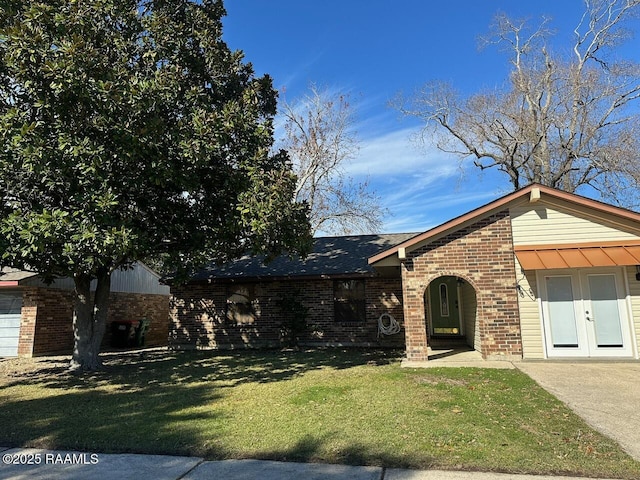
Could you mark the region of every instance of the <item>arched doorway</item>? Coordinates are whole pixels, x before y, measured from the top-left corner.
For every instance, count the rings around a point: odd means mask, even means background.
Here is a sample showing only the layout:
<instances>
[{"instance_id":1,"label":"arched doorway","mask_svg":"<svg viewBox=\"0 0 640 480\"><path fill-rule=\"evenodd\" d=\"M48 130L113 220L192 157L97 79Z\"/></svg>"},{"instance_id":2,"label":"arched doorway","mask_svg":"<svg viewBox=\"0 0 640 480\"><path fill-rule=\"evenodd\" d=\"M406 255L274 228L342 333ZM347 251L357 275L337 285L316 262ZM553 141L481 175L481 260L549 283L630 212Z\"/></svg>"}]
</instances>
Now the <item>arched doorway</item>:
<instances>
[{"instance_id":1,"label":"arched doorway","mask_svg":"<svg viewBox=\"0 0 640 480\"><path fill-rule=\"evenodd\" d=\"M430 341L468 345L473 348L479 345L479 333L476 320L477 302L475 289L469 282L462 278L454 275L448 275L434 278L425 289L424 296L425 314L427 333Z\"/></svg>"}]
</instances>

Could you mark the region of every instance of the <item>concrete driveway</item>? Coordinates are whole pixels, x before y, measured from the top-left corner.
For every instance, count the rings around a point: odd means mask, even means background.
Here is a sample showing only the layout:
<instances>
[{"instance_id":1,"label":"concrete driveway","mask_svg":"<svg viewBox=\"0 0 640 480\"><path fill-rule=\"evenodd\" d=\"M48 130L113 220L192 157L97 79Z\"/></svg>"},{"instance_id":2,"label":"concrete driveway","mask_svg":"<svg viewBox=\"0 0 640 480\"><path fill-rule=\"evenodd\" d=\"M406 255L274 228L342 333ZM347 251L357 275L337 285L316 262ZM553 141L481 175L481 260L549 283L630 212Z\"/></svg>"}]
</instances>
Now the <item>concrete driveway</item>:
<instances>
[{"instance_id":1,"label":"concrete driveway","mask_svg":"<svg viewBox=\"0 0 640 480\"><path fill-rule=\"evenodd\" d=\"M640 460L640 363L606 362L591 363L539 362L524 362L513 363L514 365L532 378L542 387L556 396L594 428L618 442L624 450L637 460Z\"/></svg>"}]
</instances>

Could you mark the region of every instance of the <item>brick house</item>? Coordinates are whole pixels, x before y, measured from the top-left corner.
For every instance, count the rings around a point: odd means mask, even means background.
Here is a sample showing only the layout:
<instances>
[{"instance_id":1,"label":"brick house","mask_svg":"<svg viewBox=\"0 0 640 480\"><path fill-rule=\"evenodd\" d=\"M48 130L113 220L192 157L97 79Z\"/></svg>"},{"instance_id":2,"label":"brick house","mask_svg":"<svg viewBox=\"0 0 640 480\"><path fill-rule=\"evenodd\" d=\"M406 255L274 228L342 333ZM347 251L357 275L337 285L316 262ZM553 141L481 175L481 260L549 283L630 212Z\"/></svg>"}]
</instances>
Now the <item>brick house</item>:
<instances>
[{"instance_id":1,"label":"brick house","mask_svg":"<svg viewBox=\"0 0 640 480\"><path fill-rule=\"evenodd\" d=\"M420 234L374 235L316 238L313 253L303 261L282 257L264 266L260 258L246 257L223 267L212 266L199 272L184 286L172 286L170 344L177 348L225 348L275 346L281 343L287 300L293 297L304 307L306 328L296 334L299 344L368 346L392 345L405 347L408 362L428 360L427 346L437 341L464 342L487 358L508 360L558 358L637 358L640 338L640 214L544 186L530 185Z\"/></svg>"},{"instance_id":2,"label":"brick house","mask_svg":"<svg viewBox=\"0 0 640 480\"><path fill-rule=\"evenodd\" d=\"M73 314L73 280L69 278L58 279L51 284L45 284L37 273L4 268L0 273L0 356L35 356L55 354L71 354L73 346L72 318ZM115 271L112 275L109 311L103 346L108 347L111 342L111 323L115 321L138 321L145 318L151 321L145 336L145 346L156 346L167 345L169 325L169 287L160 284L159 275L141 263L136 263L132 269Z\"/></svg>"},{"instance_id":3,"label":"brick house","mask_svg":"<svg viewBox=\"0 0 640 480\"><path fill-rule=\"evenodd\" d=\"M286 301L299 303L307 312L306 319L307 328L297 333L298 343L309 345L332 345L371 346L377 344L403 346L403 335L392 335L378 338L378 318L383 313L389 313L398 319L402 319L402 289L398 267L377 271L366 262L369 257L416 235L414 234L394 234L315 238L313 252L303 261L282 256L265 265L261 257L247 256L233 263L220 267L212 266L197 273L186 285L172 286L170 344L175 347L226 348L279 346L285 341L287 309Z\"/></svg>"}]
</instances>

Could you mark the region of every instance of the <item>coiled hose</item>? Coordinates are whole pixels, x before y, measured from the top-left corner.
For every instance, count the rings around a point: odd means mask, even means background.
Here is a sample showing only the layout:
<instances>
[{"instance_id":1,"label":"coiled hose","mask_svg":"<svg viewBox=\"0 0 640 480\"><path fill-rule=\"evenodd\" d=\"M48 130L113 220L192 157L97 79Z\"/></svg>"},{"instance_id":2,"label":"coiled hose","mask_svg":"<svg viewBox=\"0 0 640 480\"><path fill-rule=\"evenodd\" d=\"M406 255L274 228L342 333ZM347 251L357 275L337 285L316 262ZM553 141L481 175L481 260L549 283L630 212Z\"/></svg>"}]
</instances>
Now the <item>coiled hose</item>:
<instances>
[{"instance_id":1,"label":"coiled hose","mask_svg":"<svg viewBox=\"0 0 640 480\"><path fill-rule=\"evenodd\" d=\"M401 329L398 323L393 316L388 313L383 313L378 320L378 339L382 333L382 335L391 335L399 333ZM386 320L389 323L385 323Z\"/></svg>"}]
</instances>

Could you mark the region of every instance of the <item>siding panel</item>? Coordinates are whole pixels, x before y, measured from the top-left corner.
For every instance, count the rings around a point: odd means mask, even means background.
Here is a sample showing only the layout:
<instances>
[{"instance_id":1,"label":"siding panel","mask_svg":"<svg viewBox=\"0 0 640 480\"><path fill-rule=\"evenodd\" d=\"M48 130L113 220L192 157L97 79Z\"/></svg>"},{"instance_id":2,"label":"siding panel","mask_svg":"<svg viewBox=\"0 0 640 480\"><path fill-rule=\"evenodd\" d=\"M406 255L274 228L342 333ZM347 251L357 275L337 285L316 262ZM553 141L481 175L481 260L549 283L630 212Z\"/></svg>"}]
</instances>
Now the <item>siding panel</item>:
<instances>
[{"instance_id":1,"label":"siding panel","mask_svg":"<svg viewBox=\"0 0 640 480\"><path fill-rule=\"evenodd\" d=\"M535 271L523 272L521 267L516 257L517 283L519 287L519 292L518 299L524 359L544 359L543 331L542 331L538 300L539 296L537 290Z\"/></svg>"},{"instance_id":2,"label":"siding panel","mask_svg":"<svg viewBox=\"0 0 640 480\"><path fill-rule=\"evenodd\" d=\"M480 331L478 327L477 316L477 303L476 294L474 288L466 282L464 282L461 289L461 300L463 311L463 316L465 335L468 345L480 352Z\"/></svg>"},{"instance_id":3,"label":"siding panel","mask_svg":"<svg viewBox=\"0 0 640 480\"><path fill-rule=\"evenodd\" d=\"M594 215L593 211L576 205L560 201L543 201L534 204L522 203L510 208L513 238L514 245L538 245L603 241L638 240L640 236L640 227L632 222L612 215L600 213ZM544 348L535 271L523 272L516 258L516 268L519 287L519 308L523 348L523 358L535 359L544 358ZM634 321L636 341L640 343L640 283L635 278L635 268L626 268L631 296L631 304Z\"/></svg>"},{"instance_id":4,"label":"siding panel","mask_svg":"<svg viewBox=\"0 0 640 480\"><path fill-rule=\"evenodd\" d=\"M572 243L602 241L638 239L640 232L627 225L613 223L614 219L594 218L587 213L576 209L566 209L561 206L553 205L546 202L514 206L510 210L512 224L514 245L528 245L562 243Z\"/></svg>"},{"instance_id":5,"label":"siding panel","mask_svg":"<svg viewBox=\"0 0 640 480\"><path fill-rule=\"evenodd\" d=\"M158 275L143 264L138 262L130 269L113 271L111 278L111 292L163 295L169 296L169 287L165 285L160 284ZM52 288L64 290L73 290L75 286L72 278L59 278L49 285L45 284L37 275L21 282L22 285L45 288ZM91 284L91 290L95 291L97 282L94 280Z\"/></svg>"},{"instance_id":6,"label":"siding panel","mask_svg":"<svg viewBox=\"0 0 640 480\"><path fill-rule=\"evenodd\" d=\"M626 273L629 288L631 308L631 313L633 320L633 325L634 329L631 335L635 336L636 348L637 350L640 345L640 281L636 280L635 275L635 268L631 267L625 267L625 275Z\"/></svg>"}]
</instances>

